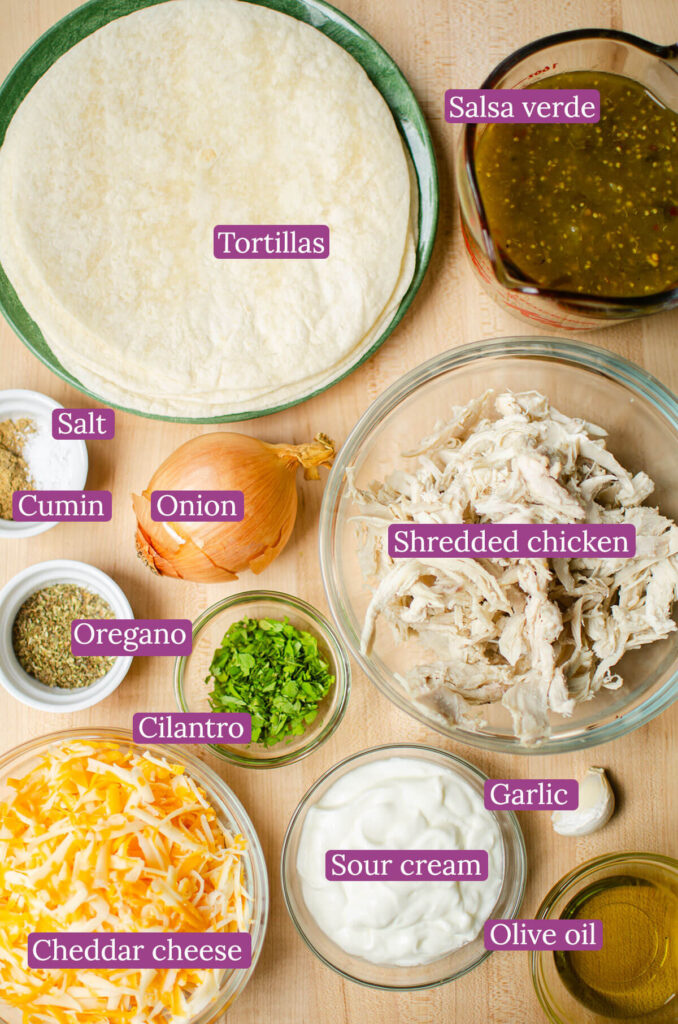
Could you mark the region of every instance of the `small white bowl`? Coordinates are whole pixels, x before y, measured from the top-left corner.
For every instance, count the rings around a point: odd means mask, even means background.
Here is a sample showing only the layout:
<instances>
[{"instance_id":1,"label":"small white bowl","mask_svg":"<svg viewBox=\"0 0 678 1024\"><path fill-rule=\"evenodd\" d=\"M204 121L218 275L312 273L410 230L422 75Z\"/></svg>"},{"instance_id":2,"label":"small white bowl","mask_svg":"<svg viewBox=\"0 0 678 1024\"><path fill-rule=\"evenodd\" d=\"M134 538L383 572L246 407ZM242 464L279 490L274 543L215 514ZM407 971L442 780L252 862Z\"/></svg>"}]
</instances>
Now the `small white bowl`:
<instances>
[{"instance_id":1,"label":"small white bowl","mask_svg":"<svg viewBox=\"0 0 678 1024\"><path fill-rule=\"evenodd\" d=\"M64 408L58 402L39 392L23 389L0 390L0 422L46 415L51 418L52 410ZM58 523L17 522L0 518L0 537L13 538L34 536L50 529ZM88 456L86 443L82 440L69 440L61 443L77 446L77 471L72 489L81 491L85 487L88 471Z\"/></svg>"},{"instance_id":2,"label":"small white bowl","mask_svg":"<svg viewBox=\"0 0 678 1024\"><path fill-rule=\"evenodd\" d=\"M118 657L110 670L97 681L86 687L74 689L45 686L26 673L17 660L12 643L12 627L19 609L32 594L48 586L59 584L74 584L99 595L108 603L117 618L130 619L134 617L130 604L121 588L104 572L86 563L70 560L53 560L36 564L20 572L8 582L0 592L0 684L14 697L26 705L44 711L62 713L77 711L95 705L113 692L128 672L133 660L132 656Z\"/></svg>"}]
</instances>

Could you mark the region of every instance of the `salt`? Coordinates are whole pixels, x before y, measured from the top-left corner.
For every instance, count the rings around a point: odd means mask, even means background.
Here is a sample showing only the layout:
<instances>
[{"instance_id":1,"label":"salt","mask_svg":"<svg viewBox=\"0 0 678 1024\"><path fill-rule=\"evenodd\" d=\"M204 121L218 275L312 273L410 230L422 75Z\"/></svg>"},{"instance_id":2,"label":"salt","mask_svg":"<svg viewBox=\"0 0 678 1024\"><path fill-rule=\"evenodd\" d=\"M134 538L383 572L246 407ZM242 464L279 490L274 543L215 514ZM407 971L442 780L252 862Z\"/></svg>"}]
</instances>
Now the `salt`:
<instances>
[{"instance_id":1,"label":"salt","mask_svg":"<svg viewBox=\"0 0 678 1024\"><path fill-rule=\"evenodd\" d=\"M36 430L28 431L22 451L22 455L27 464L35 490L71 490L79 484L79 455L80 441L55 440L52 436L51 417L31 417Z\"/></svg>"}]
</instances>

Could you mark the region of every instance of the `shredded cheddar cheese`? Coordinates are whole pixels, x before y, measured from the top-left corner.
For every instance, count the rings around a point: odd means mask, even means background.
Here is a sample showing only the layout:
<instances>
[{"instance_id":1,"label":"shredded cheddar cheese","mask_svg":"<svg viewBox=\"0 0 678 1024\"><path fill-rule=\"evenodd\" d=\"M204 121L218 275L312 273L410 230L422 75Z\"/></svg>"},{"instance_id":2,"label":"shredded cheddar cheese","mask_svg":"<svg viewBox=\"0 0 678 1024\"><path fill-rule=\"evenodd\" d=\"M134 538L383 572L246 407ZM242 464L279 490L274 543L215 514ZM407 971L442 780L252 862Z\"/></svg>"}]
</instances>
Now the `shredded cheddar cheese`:
<instances>
[{"instance_id":1,"label":"shredded cheddar cheese","mask_svg":"<svg viewBox=\"0 0 678 1024\"><path fill-rule=\"evenodd\" d=\"M21 778L6 781L14 796L0 804L0 1000L21 1011L22 1024L178 1024L194 1017L216 994L223 971L202 969L28 969L27 936L36 931L130 932L139 931L217 932L244 931L249 929L251 900L245 888L243 856L248 844L242 835L231 836L220 823L205 794L180 765L109 742L78 742L52 748L34 769Z\"/></svg>"}]
</instances>

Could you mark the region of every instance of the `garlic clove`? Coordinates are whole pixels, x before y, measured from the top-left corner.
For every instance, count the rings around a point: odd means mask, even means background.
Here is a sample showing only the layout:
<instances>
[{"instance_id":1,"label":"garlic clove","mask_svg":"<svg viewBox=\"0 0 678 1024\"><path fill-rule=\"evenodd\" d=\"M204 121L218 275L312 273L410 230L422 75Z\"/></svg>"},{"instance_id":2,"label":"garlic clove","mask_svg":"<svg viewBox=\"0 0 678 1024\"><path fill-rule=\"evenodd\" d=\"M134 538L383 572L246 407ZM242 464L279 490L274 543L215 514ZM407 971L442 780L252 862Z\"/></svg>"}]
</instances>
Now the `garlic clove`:
<instances>
[{"instance_id":1,"label":"garlic clove","mask_svg":"<svg viewBox=\"0 0 678 1024\"><path fill-rule=\"evenodd\" d=\"M599 767L590 767L579 787L579 804L576 810L554 811L551 817L553 829L559 834L569 836L581 836L590 834L603 827L610 819L614 811L615 803L614 793L604 769Z\"/></svg>"}]
</instances>

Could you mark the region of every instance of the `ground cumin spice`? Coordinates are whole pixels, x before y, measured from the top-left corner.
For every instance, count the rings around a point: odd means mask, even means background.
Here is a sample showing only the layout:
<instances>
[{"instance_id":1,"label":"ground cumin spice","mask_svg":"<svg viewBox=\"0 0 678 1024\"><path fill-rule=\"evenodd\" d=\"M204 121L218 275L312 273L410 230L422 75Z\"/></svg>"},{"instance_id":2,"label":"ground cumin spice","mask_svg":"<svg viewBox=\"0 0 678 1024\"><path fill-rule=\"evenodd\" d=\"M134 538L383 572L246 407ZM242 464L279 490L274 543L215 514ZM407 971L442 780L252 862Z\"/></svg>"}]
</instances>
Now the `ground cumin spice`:
<instances>
[{"instance_id":1,"label":"ground cumin spice","mask_svg":"<svg viewBox=\"0 0 678 1024\"><path fill-rule=\"evenodd\" d=\"M12 521L12 494L18 490L33 490L34 486L28 465L23 456L23 451L28 435L36 429L33 421L27 418L16 420L7 420L0 422L0 518Z\"/></svg>"},{"instance_id":2,"label":"ground cumin spice","mask_svg":"<svg viewBox=\"0 0 678 1024\"><path fill-rule=\"evenodd\" d=\"M114 618L114 612L102 598L74 584L58 584L43 588L30 596L19 609L13 625L12 641L15 654L22 668L36 680L48 686L72 689L88 686L107 673L115 661L115 657L89 656L76 656L71 653L71 622L75 619Z\"/></svg>"}]
</instances>

